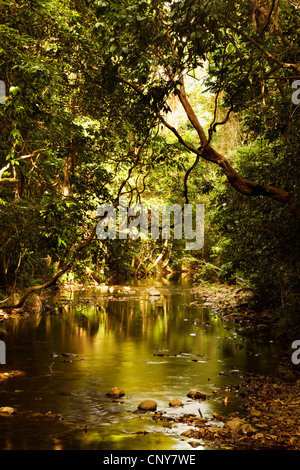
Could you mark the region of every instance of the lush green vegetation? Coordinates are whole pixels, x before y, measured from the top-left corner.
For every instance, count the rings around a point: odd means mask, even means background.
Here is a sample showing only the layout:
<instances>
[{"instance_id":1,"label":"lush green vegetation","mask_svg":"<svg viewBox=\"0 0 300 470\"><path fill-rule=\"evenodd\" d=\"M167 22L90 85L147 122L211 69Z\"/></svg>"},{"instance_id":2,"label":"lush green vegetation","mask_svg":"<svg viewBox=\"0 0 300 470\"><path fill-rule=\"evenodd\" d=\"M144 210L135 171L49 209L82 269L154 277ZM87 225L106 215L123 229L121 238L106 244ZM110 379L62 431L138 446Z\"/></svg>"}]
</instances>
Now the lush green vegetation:
<instances>
[{"instance_id":1,"label":"lush green vegetation","mask_svg":"<svg viewBox=\"0 0 300 470\"><path fill-rule=\"evenodd\" d=\"M5 306L12 305L15 292L25 292L22 303L30 292L51 286L67 276L86 282L116 282L134 276L145 276L162 273L172 277L187 269L197 282L219 279L230 283L243 278L246 287L252 290L256 305L269 307L291 319L298 320L300 258L299 253L299 106L292 102L293 82L300 76L299 55L299 9L293 0L243 1L74 0L2 0L0 7L0 77L7 89L6 103L0 106L1 151L0 156L0 241L0 285ZM116 204L121 193L133 203L154 204L205 204L205 245L201 251L186 252L183 240L100 240L96 238L97 208L103 202Z\"/></svg>"}]
</instances>

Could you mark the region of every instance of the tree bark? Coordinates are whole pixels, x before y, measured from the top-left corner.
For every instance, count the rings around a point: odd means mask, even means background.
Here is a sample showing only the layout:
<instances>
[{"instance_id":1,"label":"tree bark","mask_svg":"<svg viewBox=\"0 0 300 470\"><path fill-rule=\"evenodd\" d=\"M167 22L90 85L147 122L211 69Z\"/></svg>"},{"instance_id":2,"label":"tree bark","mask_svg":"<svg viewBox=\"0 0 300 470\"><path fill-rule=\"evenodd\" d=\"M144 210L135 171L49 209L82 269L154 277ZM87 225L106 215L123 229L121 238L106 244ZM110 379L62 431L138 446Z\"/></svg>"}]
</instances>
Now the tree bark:
<instances>
[{"instance_id":1,"label":"tree bark","mask_svg":"<svg viewBox=\"0 0 300 470\"><path fill-rule=\"evenodd\" d=\"M180 139L182 143L186 146L193 152L199 155L204 159L219 165L222 169L232 187L242 194L249 196L265 196L282 203L287 204L292 207L296 217L300 218L300 201L296 199L293 195L284 189L265 184L260 184L252 181L242 176L237 172L226 158L210 146L202 127L186 95L183 80L181 78L181 82L180 90L177 94L182 105L189 120L197 132L200 139L201 145L198 149L195 149L191 146L186 144L183 139ZM178 136L179 136L178 132L173 128L163 119L164 124Z\"/></svg>"}]
</instances>

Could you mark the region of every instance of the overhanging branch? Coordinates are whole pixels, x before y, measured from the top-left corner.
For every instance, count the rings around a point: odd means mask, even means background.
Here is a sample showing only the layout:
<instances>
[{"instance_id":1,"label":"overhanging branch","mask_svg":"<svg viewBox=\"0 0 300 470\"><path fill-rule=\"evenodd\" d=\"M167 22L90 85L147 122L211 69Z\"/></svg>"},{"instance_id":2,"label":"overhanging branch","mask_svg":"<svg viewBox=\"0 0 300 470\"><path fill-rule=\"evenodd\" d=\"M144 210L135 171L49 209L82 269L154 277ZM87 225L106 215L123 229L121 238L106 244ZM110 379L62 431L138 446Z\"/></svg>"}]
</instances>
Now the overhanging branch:
<instances>
[{"instance_id":1,"label":"overhanging branch","mask_svg":"<svg viewBox=\"0 0 300 470\"><path fill-rule=\"evenodd\" d=\"M242 194L248 196L262 196L270 198L278 202L286 204L292 207L296 218L300 218L300 202L290 193L284 189L264 184L257 183L241 176L233 167L227 159L209 145L207 138L201 125L187 97L185 90L182 75L181 77L181 85L179 90L177 90L177 95L182 105L189 120L197 132L200 140L201 146L197 148L185 141L177 129L170 125L160 113L156 112L157 116L164 125L176 136L178 140L186 149L207 161L217 164L223 171L232 187ZM136 91L139 95L143 96L143 91L135 84L119 76L118 79ZM197 158L188 172L185 177L185 187L186 189L187 179L190 173L198 163L201 158Z\"/></svg>"}]
</instances>

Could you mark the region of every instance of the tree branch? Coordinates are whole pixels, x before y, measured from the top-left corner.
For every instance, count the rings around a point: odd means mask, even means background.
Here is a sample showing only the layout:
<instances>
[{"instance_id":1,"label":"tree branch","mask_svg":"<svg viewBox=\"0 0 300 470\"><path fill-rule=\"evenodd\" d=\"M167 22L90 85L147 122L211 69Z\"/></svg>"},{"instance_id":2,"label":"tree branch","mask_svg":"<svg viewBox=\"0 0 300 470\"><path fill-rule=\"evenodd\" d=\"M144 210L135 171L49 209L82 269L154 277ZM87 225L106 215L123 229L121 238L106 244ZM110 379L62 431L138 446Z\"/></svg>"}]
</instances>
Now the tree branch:
<instances>
[{"instance_id":1,"label":"tree branch","mask_svg":"<svg viewBox=\"0 0 300 470\"><path fill-rule=\"evenodd\" d=\"M287 63L282 61L273 55L258 43L253 38L243 31L239 29L233 25L229 22L228 21L225 25L234 31L242 36L250 42L267 57L278 64L279 65L284 68L287 68L295 70L300 73L300 65L291 63Z\"/></svg>"},{"instance_id":2,"label":"tree branch","mask_svg":"<svg viewBox=\"0 0 300 470\"><path fill-rule=\"evenodd\" d=\"M260 36L262 36L270 21L271 17L272 14L274 9L276 0L272 0L272 3L269 11L264 25L260 33Z\"/></svg>"},{"instance_id":3,"label":"tree branch","mask_svg":"<svg viewBox=\"0 0 300 470\"><path fill-rule=\"evenodd\" d=\"M288 205L292 207L296 217L300 219L300 202L290 193L286 190L269 185L261 184L254 182L240 175L232 166L228 160L209 145L205 133L186 95L182 77L181 78L181 85L179 90L176 91L188 118L197 132L200 139L201 145L198 149L194 147L183 139L177 129L170 125L162 115L157 112L156 113L161 122L170 130L174 133L180 143L191 152L206 160L216 164L221 167L228 180L232 187L242 194L249 196L263 196L268 197L274 200ZM132 83L121 77L117 77L120 81L128 85L138 93L143 96L142 90L134 83ZM200 159L197 158L188 173L194 168Z\"/></svg>"}]
</instances>

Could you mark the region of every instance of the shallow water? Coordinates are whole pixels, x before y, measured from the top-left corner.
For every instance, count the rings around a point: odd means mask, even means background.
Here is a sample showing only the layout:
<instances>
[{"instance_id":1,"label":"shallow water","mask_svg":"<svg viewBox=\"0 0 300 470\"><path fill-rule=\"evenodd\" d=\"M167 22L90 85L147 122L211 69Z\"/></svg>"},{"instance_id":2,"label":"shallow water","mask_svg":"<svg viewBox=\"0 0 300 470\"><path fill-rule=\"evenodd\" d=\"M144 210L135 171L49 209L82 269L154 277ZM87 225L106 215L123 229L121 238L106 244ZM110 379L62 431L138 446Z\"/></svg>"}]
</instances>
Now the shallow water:
<instances>
[{"instance_id":1,"label":"shallow water","mask_svg":"<svg viewBox=\"0 0 300 470\"><path fill-rule=\"evenodd\" d=\"M41 315L1 322L1 327L6 330L7 366L21 371L25 374L0 382L0 406L11 406L17 409L17 415L0 417L1 437L0 449L55 449L156 450L191 449L189 441L180 434L187 429L183 426L169 428L152 420L153 413L145 414L137 413L138 404L145 398L154 399L158 405L157 410L167 415L194 413L210 419L214 413L225 414L241 411L236 385L250 372L272 374L277 362L278 347L267 338L244 336L236 330L238 326L223 321L211 310L201 307L201 297L196 305L189 305L198 298L191 291L189 285L162 281L152 282L142 281L126 286L115 287L113 292L104 292L99 289L61 293L53 299L53 304ZM114 385L125 391L124 403L115 403L105 395ZM199 402L188 399L187 394L193 388L207 394L207 400ZM149 299L148 292L151 285L157 286L162 294L157 301ZM168 407L171 398L179 398L184 404L183 408L175 409ZM61 417L45 416L49 411ZM61 353L71 353L77 356L62 356ZM195 318L200 319L201 324L194 325ZM198 449L206 448L202 443Z\"/></svg>"}]
</instances>

